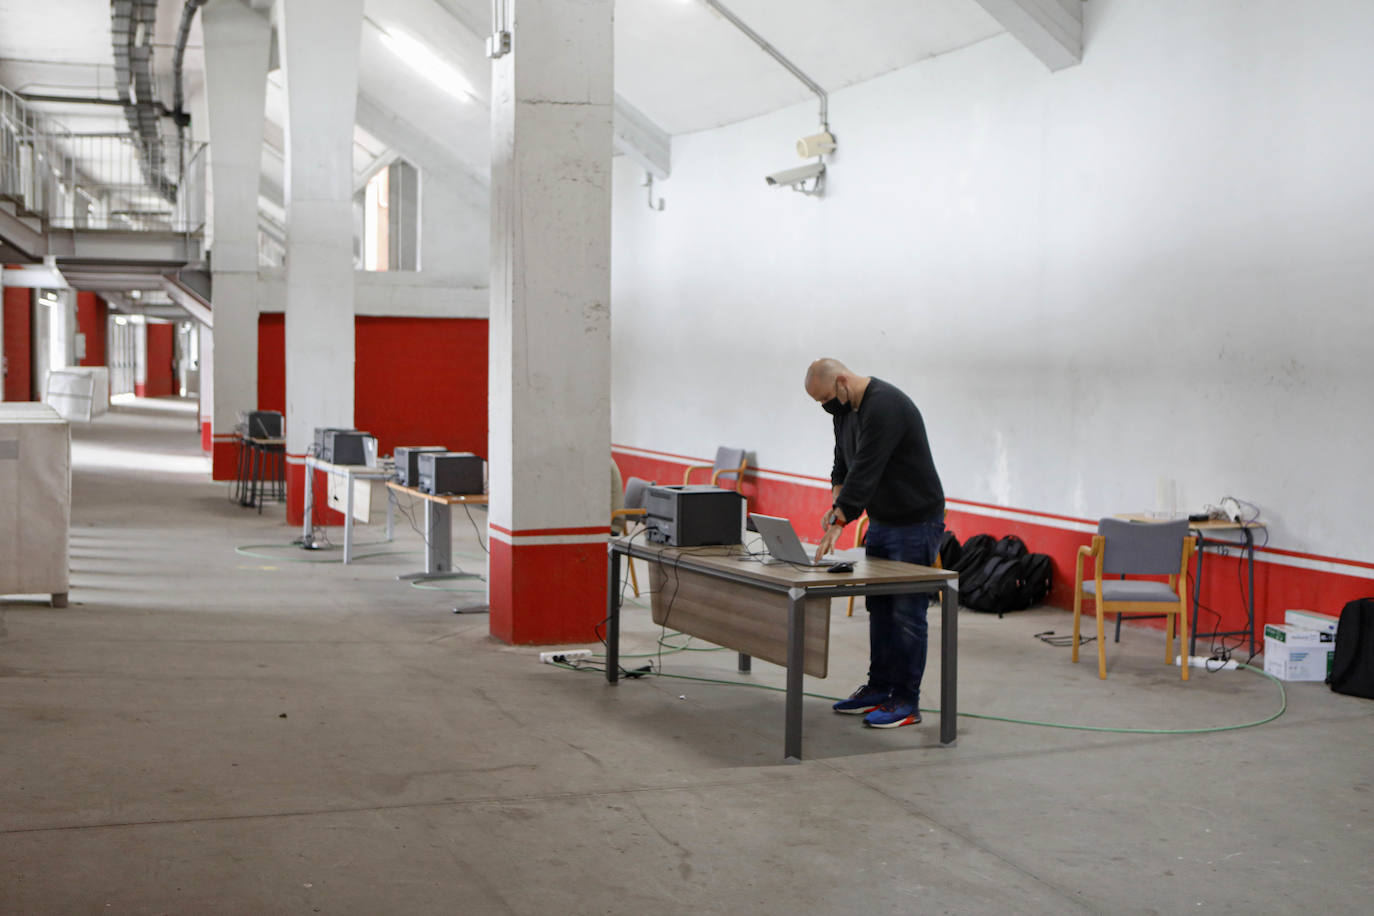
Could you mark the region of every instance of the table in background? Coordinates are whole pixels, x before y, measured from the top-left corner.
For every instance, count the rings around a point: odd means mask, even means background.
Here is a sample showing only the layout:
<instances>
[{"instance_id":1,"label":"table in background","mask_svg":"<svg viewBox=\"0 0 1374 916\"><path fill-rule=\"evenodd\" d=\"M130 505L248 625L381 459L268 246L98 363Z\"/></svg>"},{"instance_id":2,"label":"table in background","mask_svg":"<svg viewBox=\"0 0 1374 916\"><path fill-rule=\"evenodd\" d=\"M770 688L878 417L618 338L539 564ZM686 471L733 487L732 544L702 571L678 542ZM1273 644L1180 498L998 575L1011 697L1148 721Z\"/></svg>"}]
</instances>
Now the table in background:
<instances>
[{"instance_id":1,"label":"table in background","mask_svg":"<svg viewBox=\"0 0 1374 916\"><path fill-rule=\"evenodd\" d=\"M235 494L235 501L246 507L257 505L260 514L267 495L267 490L263 477L269 463L275 472L271 479L278 501L285 501L285 438L260 438L238 435L238 481Z\"/></svg>"},{"instance_id":2,"label":"table in background","mask_svg":"<svg viewBox=\"0 0 1374 916\"><path fill-rule=\"evenodd\" d=\"M837 597L939 592L941 610L941 666L940 743L949 747L956 741L958 573L887 560L859 558L852 573L839 574L782 563L763 564L745 554L742 547L680 548L641 543L622 537L609 540L606 680L615 684L619 678L620 555L648 560L651 574L655 621L691 635L740 652L740 670L748 670L749 657L756 656L786 668L784 757L789 763L801 760L803 672L824 678L828 665L830 599ZM666 607L660 609L665 587L672 590Z\"/></svg>"},{"instance_id":3,"label":"table in background","mask_svg":"<svg viewBox=\"0 0 1374 916\"><path fill-rule=\"evenodd\" d=\"M329 475L344 478L346 487L343 556L343 564L349 564L352 558L352 541L354 497L354 480L359 479L383 481L391 477L393 472L390 468L361 465L337 465L309 455L305 459L305 495L302 543L309 544L313 542L314 477L310 470L317 469ZM386 539L390 541L393 537L393 514L391 498L387 499Z\"/></svg>"},{"instance_id":4,"label":"table in background","mask_svg":"<svg viewBox=\"0 0 1374 916\"><path fill-rule=\"evenodd\" d=\"M1255 604L1254 571L1255 554L1254 531L1266 529L1265 523L1259 520L1241 521L1226 519L1211 519L1204 521L1189 521L1189 528L1197 540L1196 563L1194 578L1192 628L1188 655L1195 655L1198 632L1198 621L1204 556L1207 549L1220 550L1240 548L1245 558L1248 575L1248 588L1246 595L1247 630L1215 631L1209 635L1214 638L1243 635L1248 637L1250 657L1255 654ZM1117 517L1131 521L1159 523L1170 519L1161 519L1142 514L1124 514ZM1208 536L1208 534L1239 533L1242 540L1236 540Z\"/></svg>"},{"instance_id":5,"label":"table in background","mask_svg":"<svg viewBox=\"0 0 1374 916\"><path fill-rule=\"evenodd\" d=\"M487 494L431 494L414 487L403 485L394 480L386 482L389 490L424 500L425 514L423 537L425 541L425 567L423 571L398 575L397 579L422 580L431 580L473 575L453 572L451 541L451 506L456 505L487 505Z\"/></svg>"}]
</instances>

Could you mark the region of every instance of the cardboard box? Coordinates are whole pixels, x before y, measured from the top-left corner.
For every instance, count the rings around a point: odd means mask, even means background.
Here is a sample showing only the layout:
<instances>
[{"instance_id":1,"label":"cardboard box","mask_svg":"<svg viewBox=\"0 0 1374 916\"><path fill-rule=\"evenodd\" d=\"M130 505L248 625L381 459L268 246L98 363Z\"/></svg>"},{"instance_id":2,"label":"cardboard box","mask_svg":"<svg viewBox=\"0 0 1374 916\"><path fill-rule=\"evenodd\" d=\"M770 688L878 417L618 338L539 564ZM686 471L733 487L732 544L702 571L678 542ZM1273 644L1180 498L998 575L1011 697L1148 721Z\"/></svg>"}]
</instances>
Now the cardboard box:
<instances>
[{"instance_id":1,"label":"cardboard box","mask_svg":"<svg viewBox=\"0 0 1374 916\"><path fill-rule=\"evenodd\" d=\"M1315 630L1328 633L1334 641L1339 618L1335 616L1323 614L1307 610L1291 610L1286 610L1284 622L1286 625Z\"/></svg>"},{"instance_id":2,"label":"cardboard box","mask_svg":"<svg viewBox=\"0 0 1374 916\"><path fill-rule=\"evenodd\" d=\"M1333 636L1321 631L1288 625L1267 624L1264 633L1264 671L1283 681L1324 681L1331 670L1332 651L1334 647Z\"/></svg>"}]
</instances>

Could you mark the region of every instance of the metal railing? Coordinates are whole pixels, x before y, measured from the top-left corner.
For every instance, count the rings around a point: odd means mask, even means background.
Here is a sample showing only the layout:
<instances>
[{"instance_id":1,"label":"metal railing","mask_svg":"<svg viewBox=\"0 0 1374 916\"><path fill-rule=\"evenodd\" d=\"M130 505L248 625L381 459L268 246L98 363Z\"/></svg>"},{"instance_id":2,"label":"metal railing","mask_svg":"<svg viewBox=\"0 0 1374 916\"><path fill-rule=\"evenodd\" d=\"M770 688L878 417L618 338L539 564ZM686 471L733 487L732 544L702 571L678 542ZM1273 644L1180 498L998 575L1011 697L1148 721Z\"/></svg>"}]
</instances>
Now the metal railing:
<instances>
[{"instance_id":1,"label":"metal railing","mask_svg":"<svg viewBox=\"0 0 1374 916\"><path fill-rule=\"evenodd\" d=\"M18 215L38 217L52 228L199 233L205 223L206 143L166 136L150 144L130 134L77 134L38 114L13 93L0 86L0 199L11 203L21 211Z\"/></svg>"}]
</instances>

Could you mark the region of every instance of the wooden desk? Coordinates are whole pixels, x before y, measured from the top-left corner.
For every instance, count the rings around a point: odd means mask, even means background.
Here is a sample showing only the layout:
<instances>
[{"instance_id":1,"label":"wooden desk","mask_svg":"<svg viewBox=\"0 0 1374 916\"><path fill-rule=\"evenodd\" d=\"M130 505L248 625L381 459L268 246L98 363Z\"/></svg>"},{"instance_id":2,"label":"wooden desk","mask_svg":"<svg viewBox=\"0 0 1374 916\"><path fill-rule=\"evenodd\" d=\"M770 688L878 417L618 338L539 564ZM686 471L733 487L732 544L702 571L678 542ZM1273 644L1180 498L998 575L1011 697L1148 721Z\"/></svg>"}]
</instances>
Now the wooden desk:
<instances>
[{"instance_id":1,"label":"wooden desk","mask_svg":"<svg viewBox=\"0 0 1374 916\"><path fill-rule=\"evenodd\" d=\"M839 596L939 592L941 611L941 669L940 744L951 747L956 741L958 576L956 572L879 559L857 559L852 574L835 574L779 563L763 564L739 547L673 548L620 537L609 540L608 585L607 680L614 685L619 677L620 556L638 557L649 563L654 594L653 620L741 653L741 670L748 670L748 659L753 655L786 667L784 759L788 762L801 761L803 672L822 678L827 674L830 600Z\"/></svg>"},{"instance_id":2,"label":"wooden desk","mask_svg":"<svg viewBox=\"0 0 1374 916\"><path fill-rule=\"evenodd\" d=\"M396 493L425 500L425 518L423 535L425 542L425 569L419 572L397 575L399 580L429 580L470 576L475 574L454 572L451 555L451 506L465 504L485 505L488 499L486 494L431 494L393 480L387 482L388 489Z\"/></svg>"},{"instance_id":3,"label":"wooden desk","mask_svg":"<svg viewBox=\"0 0 1374 916\"><path fill-rule=\"evenodd\" d=\"M1256 652L1255 623L1254 557L1255 553L1254 532L1268 527L1260 520L1242 522L1226 519L1210 519L1205 521L1189 521L1189 527L1197 540L1196 567L1194 578L1192 628L1188 655L1195 655L1198 632L1198 619L1204 555L1207 548L1220 549L1240 547L1246 559L1248 582L1246 597L1247 626L1246 630L1218 631L1211 634L1213 638L1241 635L1248 636L1250 657ZM1123 514L1116 517L1132 521L1156 523L1169 520L1142 514ZM1225 533L1240 533L1241 540L1207 536ZM1118 637L1120 621L1118 616Z\"/></svg>"}]
</instances>

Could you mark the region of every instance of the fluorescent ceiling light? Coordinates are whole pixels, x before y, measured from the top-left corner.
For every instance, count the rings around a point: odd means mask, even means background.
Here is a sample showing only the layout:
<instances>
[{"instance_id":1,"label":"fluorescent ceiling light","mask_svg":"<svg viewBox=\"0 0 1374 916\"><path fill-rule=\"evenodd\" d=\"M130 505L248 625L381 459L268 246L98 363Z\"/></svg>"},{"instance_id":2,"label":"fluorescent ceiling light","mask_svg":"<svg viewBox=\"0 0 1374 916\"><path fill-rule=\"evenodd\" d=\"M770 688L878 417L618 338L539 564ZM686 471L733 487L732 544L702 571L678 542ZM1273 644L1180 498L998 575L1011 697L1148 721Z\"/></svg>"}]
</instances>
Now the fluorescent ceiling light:
<instances>
[{"instance_id":1,"label":"fluorescent ceiling light","mask_svg":"<svg viewBox=\"0 0 1374 916\"><path fill-rule=\"evenodd\" d=\"M383 41L388 48L418 73L460 100L476 97L473 88L460 71L445 61L427 45L402 31L389 31L384 29L379 31Z\"/></svg>"}]
</instances>

